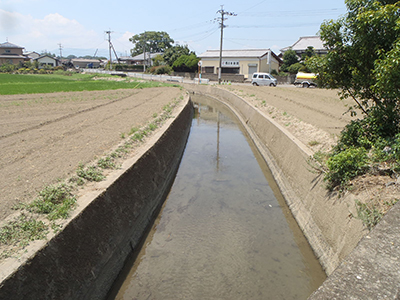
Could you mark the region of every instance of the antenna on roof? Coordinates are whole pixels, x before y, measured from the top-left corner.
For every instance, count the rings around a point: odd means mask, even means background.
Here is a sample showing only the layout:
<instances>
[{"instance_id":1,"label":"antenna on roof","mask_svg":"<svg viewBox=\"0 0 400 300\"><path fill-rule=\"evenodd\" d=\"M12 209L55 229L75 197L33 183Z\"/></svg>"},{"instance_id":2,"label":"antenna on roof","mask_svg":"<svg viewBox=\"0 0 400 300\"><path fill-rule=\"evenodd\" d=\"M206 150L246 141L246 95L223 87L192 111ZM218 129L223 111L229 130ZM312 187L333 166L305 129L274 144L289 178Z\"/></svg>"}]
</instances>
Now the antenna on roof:
<instances>
[{"instance_id":1,"label":"antenna on roof","mask_svg":"<svg viewBox=\"0 0 400 300\"><path fill-rule=\"evenodd\" d=\"M61 43L58 44L60 53L60 59L62 59L62 49L63 47Z\"/></svg>"}]
</instances>

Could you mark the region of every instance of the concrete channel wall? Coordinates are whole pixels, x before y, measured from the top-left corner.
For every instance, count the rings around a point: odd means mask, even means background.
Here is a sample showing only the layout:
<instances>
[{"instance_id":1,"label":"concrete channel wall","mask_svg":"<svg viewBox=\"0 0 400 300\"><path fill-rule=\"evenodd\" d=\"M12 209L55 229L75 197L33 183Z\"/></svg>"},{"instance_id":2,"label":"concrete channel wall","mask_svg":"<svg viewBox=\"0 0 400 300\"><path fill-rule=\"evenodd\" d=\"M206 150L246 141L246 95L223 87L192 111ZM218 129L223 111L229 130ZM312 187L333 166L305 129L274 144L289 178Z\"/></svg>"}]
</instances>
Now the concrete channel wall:
<instances>
[{"instance_id":1,"label":"concrete channel wall","mask_svg":"<svg viewBox=\"0 0 400 300\"><path fill-rule=\"evenodd\" d=\"M400 206L396 205L376 227L372 232L365 236L367 232L358 219L348 217L357 213L354 209L354 199L351 195L340 198L328 195L322 180L318 175L311 172L307 160L312 154L309 148L292 136L286 129L275 122L271 118L249 104L243 99L227 91L213 86L191 85L185 85L189 91L213 97L229 106L239 118L267 162L276 181L292 213L328 275L328 279L323 284L309 299L400 299L400 245L399 240L400 230Z\"/></svg>"},{"instance_id":2,"label":"concrete channel wall","mask_svg":"<svg viewBox=\"0 0 400 300\"><path fill-rule=\"evenodd\" d=\"M62 231L39 249L35 251L29 259L14 267L0 285L0 299L104 299L129 254L139 243L143 235L165 198L175 177L187 140L193 113L192 103L187 98L174 120L170 119L153 138L154 144L151 144L136 157L125 162L120 170L101 184L102 188L97 187L95 192L87 194L82 199L78 199L79 206L73 218ZM1 269L2 276L8 270Z\"/></svg>"}]
</instances>

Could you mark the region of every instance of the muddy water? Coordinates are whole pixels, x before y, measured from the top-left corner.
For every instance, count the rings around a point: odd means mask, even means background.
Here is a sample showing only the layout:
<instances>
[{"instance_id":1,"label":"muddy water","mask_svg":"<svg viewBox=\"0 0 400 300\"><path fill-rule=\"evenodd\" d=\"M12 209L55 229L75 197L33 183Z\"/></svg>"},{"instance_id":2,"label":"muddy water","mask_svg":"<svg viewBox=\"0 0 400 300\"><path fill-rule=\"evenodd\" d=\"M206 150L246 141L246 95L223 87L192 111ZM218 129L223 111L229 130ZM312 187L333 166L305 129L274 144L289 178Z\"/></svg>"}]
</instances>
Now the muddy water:
<instances>
[{"instance_id":1,"label":"muddy water","mask_svg":"<svg viewBox=\"0 0 400 300\"><path fill-rule=\"evenodd\" d=\"M292 217L272 178L267 166L236 122L234 116L219 103L199 96L193 98L195 105L195 115L186 149L173 186L149 235L124 280L109 299L301 299L305 299L325 280L325 275L307 242Z\"/></svg>"}]
</instances>

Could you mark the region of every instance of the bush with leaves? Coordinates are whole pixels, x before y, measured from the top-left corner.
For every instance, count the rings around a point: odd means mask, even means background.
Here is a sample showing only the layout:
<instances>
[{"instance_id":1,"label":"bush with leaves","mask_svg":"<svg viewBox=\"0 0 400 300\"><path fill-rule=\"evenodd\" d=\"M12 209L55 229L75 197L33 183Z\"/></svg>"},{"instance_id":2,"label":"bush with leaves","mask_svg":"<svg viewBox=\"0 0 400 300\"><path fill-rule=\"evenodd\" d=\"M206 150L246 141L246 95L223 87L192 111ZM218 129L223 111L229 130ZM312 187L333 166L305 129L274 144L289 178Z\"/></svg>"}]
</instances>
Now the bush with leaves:
<instances>
[{"instance_id":1,"label":"bush with leaves","mask_svg":"<svg viewBox=\"0 0 400 300\"><path fill-rule=\"evenodd\" d=\"M160 75L166 74L170 74L172 73L172 69L171 67L167 65L162 65L164 66L155 66L150 68L149 72L153 74Z\"/></svg>"},{"instance_id":2,"label":"bush with leaves","mask_svg":"<svg viewBox=\"0 0 400 300\"><path fill-rule=\"evenodd\" d=\"M368 157L367 152L364 148L350 148L343 151L333 155L329 158L327 162L328 172L327 171L324 178L328 183L328 188L332 189L337 186L345 187L349 180L353 179L357 176L365 173L369 168L369 161Z\"/></svg>"},{"instance_id":3,"label":"bush with leaves","mask_svg":"<svg viewBox=\"0 0 400 300\"><path fill-rule=\"evenodd\" d=\"M193 53L189 55L183 55L181 56L174 62L172 68L173 66L174 71L179 72L195 72L198 68L198 63L200 59Z\"/></svg>"}]
</instances>

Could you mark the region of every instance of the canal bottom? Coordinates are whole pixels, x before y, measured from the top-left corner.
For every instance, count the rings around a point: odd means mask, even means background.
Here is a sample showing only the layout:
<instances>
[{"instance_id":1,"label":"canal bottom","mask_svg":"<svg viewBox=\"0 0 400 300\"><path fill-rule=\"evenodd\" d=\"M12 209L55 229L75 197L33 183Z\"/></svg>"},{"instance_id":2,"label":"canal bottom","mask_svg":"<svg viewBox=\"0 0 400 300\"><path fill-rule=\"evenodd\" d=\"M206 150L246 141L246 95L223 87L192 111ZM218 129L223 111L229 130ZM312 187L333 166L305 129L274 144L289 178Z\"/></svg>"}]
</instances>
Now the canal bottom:
<instances>
[{"instance_id":1,"label":"canal bottom","mask_svg":"<svg viewBox=\"0 0 400 300\"><path fill-rule=\"evenodd\" d=\"M291 214L266 164L232 113L217 101L201 96L193 96L195 111L190 134L182 160L172 188L142 248L133 261L126 266L129 270L113 289L108 299L297 299L305 299L322 284L326 276L308 243Z\"/></svg>"}]
</instances>

